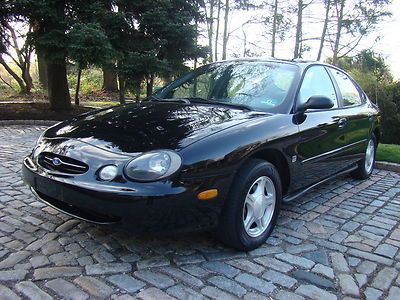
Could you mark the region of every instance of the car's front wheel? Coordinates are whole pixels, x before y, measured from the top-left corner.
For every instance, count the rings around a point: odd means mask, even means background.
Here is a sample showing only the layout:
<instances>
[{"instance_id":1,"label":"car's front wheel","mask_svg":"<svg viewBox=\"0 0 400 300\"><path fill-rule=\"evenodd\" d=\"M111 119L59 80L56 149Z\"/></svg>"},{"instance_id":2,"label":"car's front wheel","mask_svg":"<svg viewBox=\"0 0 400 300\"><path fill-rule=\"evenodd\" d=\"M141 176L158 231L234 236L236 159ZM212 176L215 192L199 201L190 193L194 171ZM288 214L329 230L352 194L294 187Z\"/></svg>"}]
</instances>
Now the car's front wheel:
<instances>
[{"instance_id":1,"label":"car's front wheel","mask_svg":"<svg viewBox=\"0 0 400 300\"><path fill-rule=\"evenodd\" d=\"M273 165L268 162L257 159L252 159L241 168L233 183L231 190L222 214L219 226L219 235L221 240L226 244L237 249L246 251L254 249L263 244L271 233L276 223L279 214L282 195L281 183L278 171Z\"/></svg>"},{"instance_id":2,"label":"car's front wheel","mask_svg":"<svg viewBox=\"0 0 400 300\"><path fill-rule=\"evenodd\" d=\"M375 162L376 153L377 145L376 139L374 135L372 135L369 141L365 152L364 157L358 164L358 165L357 169L352 172L351 174L354 178L361 179L366 179L371 175L374 168Z\"/></svg>"}]
</instances>

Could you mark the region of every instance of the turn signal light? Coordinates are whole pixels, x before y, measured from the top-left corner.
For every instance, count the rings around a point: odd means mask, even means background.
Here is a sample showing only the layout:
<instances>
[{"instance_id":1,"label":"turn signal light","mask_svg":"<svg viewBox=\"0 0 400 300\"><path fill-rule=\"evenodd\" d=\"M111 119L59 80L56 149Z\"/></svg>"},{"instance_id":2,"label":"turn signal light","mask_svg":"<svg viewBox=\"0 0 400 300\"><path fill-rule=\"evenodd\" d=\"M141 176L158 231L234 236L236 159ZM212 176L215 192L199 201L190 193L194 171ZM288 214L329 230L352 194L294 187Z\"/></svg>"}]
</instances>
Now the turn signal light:
<instances>
[{"instance_id":1,"label":"turn signal light","mask_svg":"<svg viewBox=\"0 0 400 300\"><path fill-rule=\"evenodd\" d=\"M211 190L206 190L202 192L200 192L197 196L199 200L209 200L214 198L218 196L218 190L216 189L209 189Z\"/></svg>"}]
</instances>

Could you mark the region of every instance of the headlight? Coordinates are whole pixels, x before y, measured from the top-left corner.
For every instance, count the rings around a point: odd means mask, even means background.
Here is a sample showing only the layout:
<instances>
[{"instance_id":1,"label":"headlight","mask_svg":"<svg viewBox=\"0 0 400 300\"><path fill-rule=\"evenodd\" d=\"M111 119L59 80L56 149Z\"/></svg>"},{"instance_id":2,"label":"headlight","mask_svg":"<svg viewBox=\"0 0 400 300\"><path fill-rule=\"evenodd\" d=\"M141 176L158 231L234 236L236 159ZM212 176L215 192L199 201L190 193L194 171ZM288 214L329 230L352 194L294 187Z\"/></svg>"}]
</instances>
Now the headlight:
<instances>
[{"instance_id":1,"label":"headlight","mask_svg":"<svg viewBox=\"0 0 400 300\"><path fill-rule=\"evenodd\" d=\"M167 177L176 172L180 168L181 164L181 160L180 156L176 153L172 151L164 150L160 150L143 154L132 160L126 165L124 170L127 177L133 180L145 182L154 181Z\"/></svg>"}]
</instances>

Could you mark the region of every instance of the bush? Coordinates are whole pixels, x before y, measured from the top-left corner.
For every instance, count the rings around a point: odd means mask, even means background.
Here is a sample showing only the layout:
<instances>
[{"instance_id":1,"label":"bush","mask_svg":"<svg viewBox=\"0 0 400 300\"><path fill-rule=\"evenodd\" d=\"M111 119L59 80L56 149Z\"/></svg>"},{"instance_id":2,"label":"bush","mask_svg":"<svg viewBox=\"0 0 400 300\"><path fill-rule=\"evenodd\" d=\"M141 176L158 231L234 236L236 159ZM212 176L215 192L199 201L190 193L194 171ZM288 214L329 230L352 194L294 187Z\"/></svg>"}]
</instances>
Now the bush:
<instances>
[{"instance_id":1,"label":"bush","mask_svg":"<svg viewBox=\"0 0 400 300\"><path fill-rule=\"evenodd\" d=\"M400 127L400 82L395 82L382 87L378 94L378 105L381 111L382 119L382 142L390 144L400 144L400 136L398 131Z\"/></svg>"},{"instance_id":2,"label":"bush","mask_svg":"<svg viewBox=\"0 0 400 300\"><path fill-rule=\"evenodd\" d=\"M93 68L89 68L91 69L83 70L82 73L80 90L80 94L87 94L102 90L103 76L102 71L101 69ZM72 72L68 75L68 79L69 87L71 91L75 92L77 81L77 72Z\"/></svg>"},{"instance_id":3,"label":"bush","mask_svg":"<svg viewBox=\"0 0 400 300\"><path fill-rule=\"evenodd\" d=\"M349 71L353 77L361 86L371 100L377 104L381 112L381 127L382 133L381 142L388 144L400 144L400 136L397 131L400 127L400 81L387 81L379 82L376 77L372 72L364 72L358 69L353 69Z\"/></svg>"}]
</instances>

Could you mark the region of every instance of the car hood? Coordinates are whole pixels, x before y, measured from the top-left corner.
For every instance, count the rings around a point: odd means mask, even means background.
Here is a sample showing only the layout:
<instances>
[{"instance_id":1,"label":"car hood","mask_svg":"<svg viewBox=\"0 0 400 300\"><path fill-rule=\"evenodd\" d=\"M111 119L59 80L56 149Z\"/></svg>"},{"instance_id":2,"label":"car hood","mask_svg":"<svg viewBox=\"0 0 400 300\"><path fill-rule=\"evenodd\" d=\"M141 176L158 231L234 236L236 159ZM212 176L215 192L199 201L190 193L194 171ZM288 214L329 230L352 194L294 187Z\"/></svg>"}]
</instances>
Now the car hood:
<instances>
[{"instance_id":1,"label":"car hood","mask_svg":"<svg viewBox=\"0 0 400 300\"><path fill-rule=\"evenodd\" d=\"M147 102L143 104L131 104L113 107L89 113L61 123L47 130L44 137L49 138L59 138L76 139L81 141L115 153L132 154L159 149L170 149L178 151L205 137L225 129L245 122L258 117L268 115L267 113L250 111L222 106L203 104L192 104L157 102Z\"/></svg>"}]
</instances>

